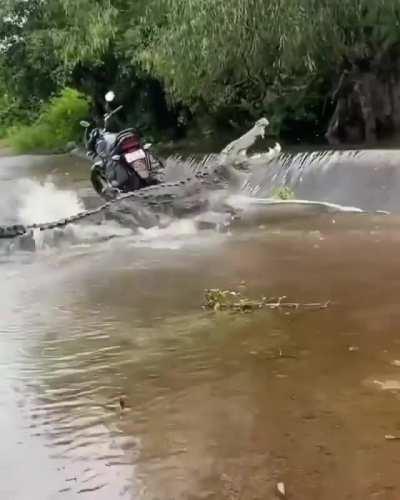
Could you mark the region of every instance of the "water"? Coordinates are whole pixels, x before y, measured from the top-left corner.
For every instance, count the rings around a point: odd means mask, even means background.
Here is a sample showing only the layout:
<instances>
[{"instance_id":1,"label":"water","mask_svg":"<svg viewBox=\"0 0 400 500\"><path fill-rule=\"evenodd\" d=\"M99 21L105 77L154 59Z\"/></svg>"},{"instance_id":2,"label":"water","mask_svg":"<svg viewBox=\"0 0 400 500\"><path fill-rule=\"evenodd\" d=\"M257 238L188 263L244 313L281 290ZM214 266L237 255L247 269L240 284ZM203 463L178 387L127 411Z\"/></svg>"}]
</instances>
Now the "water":
<instances>
[{"instance_id":1,"label":"water","mask_svg":"<svg viewBox=\"0 0 400 500\"><path fill-rule=\"evenodd\" d=\"M16 500L79 499L136 499L140 500L215 499L277 499L277 483L284 482L288 499L399 499L399 442L384 436L400 436L399 403L400 378L399 247L399 216L323 215L240 227L232 233L198 232L189 219L164 230L152 229L135 234L118 226L76 228L59 244L48 235L36 253L19 252L1 256L0 307L0 423L2 439L0 498ZM86 165L64 158L0 160L0 200L24 223L43 216L43 210L62 216L93 202L88 190ZM204 288L238 288L249 297L284 296L296 302L333 302L328 310L264 311L248 315L216 314L201 310ZM119 238L107 238L117 230Z\"/></svg>"}]
</instances>

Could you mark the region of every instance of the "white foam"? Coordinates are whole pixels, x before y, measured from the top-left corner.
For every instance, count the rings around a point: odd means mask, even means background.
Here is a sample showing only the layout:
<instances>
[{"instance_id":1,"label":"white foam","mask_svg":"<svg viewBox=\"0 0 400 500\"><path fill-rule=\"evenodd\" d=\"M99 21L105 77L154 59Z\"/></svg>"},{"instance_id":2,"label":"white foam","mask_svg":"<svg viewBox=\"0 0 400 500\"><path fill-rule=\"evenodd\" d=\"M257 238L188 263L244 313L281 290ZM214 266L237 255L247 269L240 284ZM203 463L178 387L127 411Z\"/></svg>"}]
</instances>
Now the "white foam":
<instances>
[{"instance_id":1,"label":"white foam","mask_svg":"<svg viewBox=\"0 0 400 500\"><path fill-rule=\"evenodd\" d=\"M198 232L195 221L191 219L184 219L171 222L167 227L158 227L158 226L146 229L142 228L138 228L138 233L134 238L132 242L134 246L157 248L164 248L173 250L182 248L188 237L196 236Z\"/></svg>"},{"instance_id":2,"label":"white foam","mask_svg":"<svg viewBox=\"0 0 400 500\"><path fill-rule=\"evenodd\" d=\"M49 222L75 215L85 209L82 203L75 191L67 190L60 190L51 182L47 181L43 183L27 179L24 179L18 182L18 200L17 215L19 223L26 225Z\"/></svg>"},{"instance_id":3,"label":"white foam","mask_svg":"<svg viewBox=\"0 0 400 500\"><path fill-rule=\"evenodd\" d=\"M302 205L320 207L342 212L363 213L364 211L358 207L346 206L341 205L328 202L324 202L298 199L282 200L271 198L259 198L237 195L233 195L228 198L227 202L237 208L245 208L252 205L277 206L282 205L291 206Z\"/></svg>"},{"instance_id":4,"label":"white foam","mask_svg":"<svg viewBox=\"0 0 400 500\"><path fill-rule=\"evenodd\" d=\"M63 245L71 245L84 247L96 242L106 241L115 238L128 237L132 235L132 230L128 228L124 227L113 221L107 221L107 223L99 225L97 224L70 224L60 229L57 228L49 231L43 231L35 230L33 235L36 243L36 249L44 250Z\"/></svg>"}]
</instances>

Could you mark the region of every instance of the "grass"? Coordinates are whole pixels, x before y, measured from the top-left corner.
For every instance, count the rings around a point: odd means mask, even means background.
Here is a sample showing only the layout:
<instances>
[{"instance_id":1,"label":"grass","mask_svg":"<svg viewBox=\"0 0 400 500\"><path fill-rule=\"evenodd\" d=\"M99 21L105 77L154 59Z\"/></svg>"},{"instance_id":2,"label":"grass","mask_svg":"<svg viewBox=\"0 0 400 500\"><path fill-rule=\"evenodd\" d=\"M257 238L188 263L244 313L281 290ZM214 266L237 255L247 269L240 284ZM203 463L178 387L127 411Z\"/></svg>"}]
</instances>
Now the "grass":
<instances>
[{"instance_id":1,"label":"grass","mask_svg":"<svg viewBox=\"0 0 400 500\"><path fill-rule=\"evenodd\" d=\"M81 135L81 128L79 122L89 116L89 104L87 98L74 89L66 88L43 107L38 119L31 125L17 125L9 129L7 135L7 142L17 153L38 152L56 152L64 150L67 144L73 142L78 142Z\"/></svg>"}]
</instances>

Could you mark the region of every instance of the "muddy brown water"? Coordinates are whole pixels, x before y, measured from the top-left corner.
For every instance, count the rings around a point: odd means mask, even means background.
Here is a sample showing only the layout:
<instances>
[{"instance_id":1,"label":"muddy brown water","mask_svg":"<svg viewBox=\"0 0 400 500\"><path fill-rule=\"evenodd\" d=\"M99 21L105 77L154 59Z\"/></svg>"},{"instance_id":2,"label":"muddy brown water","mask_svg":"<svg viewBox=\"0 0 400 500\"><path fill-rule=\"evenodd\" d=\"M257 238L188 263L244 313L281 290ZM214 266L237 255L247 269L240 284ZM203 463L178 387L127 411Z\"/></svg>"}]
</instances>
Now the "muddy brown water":
<instances>
[{"instance_id":1,"label":"muddy brown water","mask_svg":"<svg viewBox=\"0 0 400 500\"><path fill-rule=\"evenodd\" d=\"M303 500L370 499L400 499L400 441L385 437L400 437L400 252L400 217L327 215L238 230L230 235L180 231L138 239L127 237L104 242L79 243L1 257L0 306L0 498L5 500L96 499L181 500L261 500L278 498L276 484L284 482L287 498ZM75 160L21 158L0 160L0 188L3 200L21 178L30 177L40 181L50 174L57 188L68 187L87 197L86 167ZM283 296L298 302L333 302L327 310L265 311L244 315L205 312L201 308L205 287L236 288L242 283L246 297Z\"/></svg>"}]
</instances>

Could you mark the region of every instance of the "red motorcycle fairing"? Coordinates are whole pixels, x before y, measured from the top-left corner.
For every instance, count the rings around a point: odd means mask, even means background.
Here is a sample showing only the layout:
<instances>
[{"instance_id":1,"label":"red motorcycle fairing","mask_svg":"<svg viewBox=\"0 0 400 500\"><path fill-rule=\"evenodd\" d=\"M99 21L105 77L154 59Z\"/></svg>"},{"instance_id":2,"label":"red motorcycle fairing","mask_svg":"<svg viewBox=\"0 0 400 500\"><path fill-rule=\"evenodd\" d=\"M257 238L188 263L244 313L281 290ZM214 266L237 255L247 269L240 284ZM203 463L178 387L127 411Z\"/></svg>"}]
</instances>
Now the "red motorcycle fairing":
<instances>
[{"instance_id":1,"label":"red motorcycle fairing","mask_svg":"<svg viewBox=\"0 0 400 500\"><path fill-rule=\"evenodd\" d=\"M128 129L118 134L116 142L115 152L118 152L123 158L128 167L132 168L140 178L144 180L150 178L151 166L151 162L146 152L142 148L141 140L139 134L132 129Z\"/></svg>"},{"instance_id":2,"label":"red motorcycle fairing","mask_svg":"<svg viewBox=\"0 0 400 500\"><path fill-rule=\"evenodd\" d=\"M136 133L132 131L124 131L117 136L116 144L116 148L118 148L121 153L126 153L134 151L141 148L141 141L140 136Z\"/></svg>"}]
</instances>

